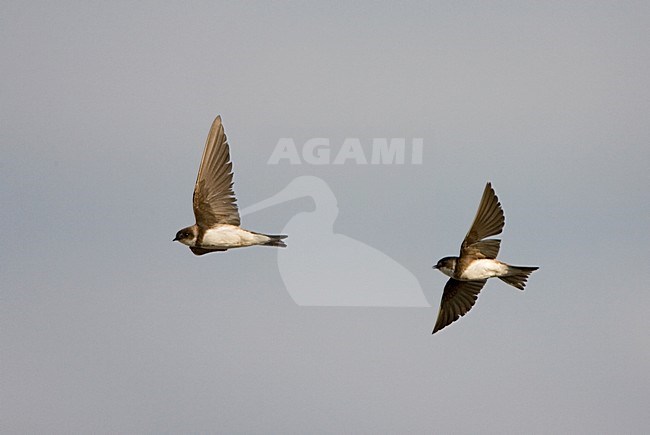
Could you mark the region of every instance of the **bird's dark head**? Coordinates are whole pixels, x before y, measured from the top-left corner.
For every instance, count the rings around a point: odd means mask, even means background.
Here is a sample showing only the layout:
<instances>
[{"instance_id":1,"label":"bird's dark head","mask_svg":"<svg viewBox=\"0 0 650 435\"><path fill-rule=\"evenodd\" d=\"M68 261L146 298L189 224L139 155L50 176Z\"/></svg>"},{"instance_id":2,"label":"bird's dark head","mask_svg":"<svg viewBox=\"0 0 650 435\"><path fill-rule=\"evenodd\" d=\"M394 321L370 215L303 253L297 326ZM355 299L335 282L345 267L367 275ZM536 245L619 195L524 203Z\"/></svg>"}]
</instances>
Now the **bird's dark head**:
<instances>
[{"instance_id":1,"label":"bird's dark head","mask_svg":"<svg viewBox=\"0 0 650 435\"><path fill-rule=\"evenodd\" d=\"M173 241L177 241L188 246L194 246L197 240L198 233L198 229L196 225L191 226L182 229L177 232Z\"/></svg>"},{"instance_id":2,"label":"bird's dark head","mask_svg":"<svg viewBox=\"0 0 650 435\"><path fill-rule=\"evenodd\" d=\"M457 257L444 257L438 261L436 265L432 267L439 270L446 275L452 276L454 270L456 265Z\"/></svg>"}]
</instances>

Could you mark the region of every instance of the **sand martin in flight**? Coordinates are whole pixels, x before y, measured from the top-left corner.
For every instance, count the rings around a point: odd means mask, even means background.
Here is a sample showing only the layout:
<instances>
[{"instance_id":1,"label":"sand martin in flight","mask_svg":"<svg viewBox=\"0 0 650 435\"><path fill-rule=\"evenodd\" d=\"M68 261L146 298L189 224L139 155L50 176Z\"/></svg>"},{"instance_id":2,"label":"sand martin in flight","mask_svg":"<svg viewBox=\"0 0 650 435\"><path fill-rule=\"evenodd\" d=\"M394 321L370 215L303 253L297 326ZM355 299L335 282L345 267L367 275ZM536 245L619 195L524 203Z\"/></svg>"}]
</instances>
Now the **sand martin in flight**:
<instances>
[{"instance_id":1,"label":"sand martin in flight","mask_svg":"<svg viewBox=\"0 0 650 435\"><path fill-rule=\"evenodd\" d=\"M287 245L282 241L287 235L267 235L246 230L240 227L240 218L233 189L232 172L232 165L229 154L229 148L220 115L216 117L212 125L204 149L193 194L193 206L196 224L179 230L173 240L189 246L190 250L196 255L201 255L212 252L255 245L283 247Z\"/></svg>"},{"instance_id":2,"label":"sand martin in flight","mask_svg":"<svg viewBox=\"0 0 650 435\"><path fill-rule=\"evenodd\" d=\"M439 313L433 332L439 331L467 313L475 303L478 295L488 278L497 277L503 281L519 289L523 290L530 274L539 267L529 267L511 266L496 259L500 246L500 240L484 238L502 233L505 222L503 210L489 181L486 186L474 221L461 246L459 257L445 257L441 259L433 267L450 277L444 288Z\"/></svg>"}]
</instances>

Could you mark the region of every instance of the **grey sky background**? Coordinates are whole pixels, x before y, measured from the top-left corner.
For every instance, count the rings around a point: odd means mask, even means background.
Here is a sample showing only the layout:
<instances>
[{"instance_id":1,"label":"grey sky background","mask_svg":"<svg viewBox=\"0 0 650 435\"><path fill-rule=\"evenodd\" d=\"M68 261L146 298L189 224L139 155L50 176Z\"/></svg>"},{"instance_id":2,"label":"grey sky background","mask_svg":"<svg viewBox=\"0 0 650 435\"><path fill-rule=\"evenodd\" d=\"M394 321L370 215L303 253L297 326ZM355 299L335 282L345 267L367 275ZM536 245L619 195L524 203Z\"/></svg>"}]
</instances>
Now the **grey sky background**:
<instances>
[{"instance_id":1,"label":"grey sky background","mask_svg":"<svg viewBox=\"0 0 650 435\"><path fill-rule=\"evenodd\" d=\"M650 426L650 358L648 305L650 117L650 8L646 2L357 2L346 4L291 2L108 2L4 2L0 16L1 89L0 231L2 425L6 433L62 432L387 433L500 432L642 433ZM179 228L192 224L191 193L207 131L216 114L221 114L230 141L238 202L243 208L273 195L301 174L325 179L337 198L339 213L333 229L388 254L417 277L432 308L341 308L296 306L283 286L274 249L251 248L197 257L171 239ZM474 215L483 187L491 180L507 214L500 259L516 264L540 266L523 293L496 280L487 284L473 310L460 321L431 337L445 277L430 267L442 256L455 255ZM368 150L373 137L421 137L424 141L423 165L267 165L270 154L281 137L293 137L298 145L313 137L329 137L334 153L346 137L360 138ZM310 198L301 198L244 217L244 228L277 234L296 213L316 207Z\"/></svg>"}]
</instances>

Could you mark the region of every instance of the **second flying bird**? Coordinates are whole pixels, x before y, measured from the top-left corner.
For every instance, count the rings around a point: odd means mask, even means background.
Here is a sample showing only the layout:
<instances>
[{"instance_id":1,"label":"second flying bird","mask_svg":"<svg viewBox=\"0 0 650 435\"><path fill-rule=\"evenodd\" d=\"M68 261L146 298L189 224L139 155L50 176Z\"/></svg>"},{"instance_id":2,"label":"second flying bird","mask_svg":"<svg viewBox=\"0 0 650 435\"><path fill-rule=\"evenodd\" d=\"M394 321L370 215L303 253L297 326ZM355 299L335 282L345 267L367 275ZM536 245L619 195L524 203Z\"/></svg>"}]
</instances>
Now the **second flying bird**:
<instances>
[{"instance_id":1,"label":"second flying bird","mask_svg":"<svg viewBox=\"0 0 650 435\"><path fill-rule=\"evenodd\" d=\"M497 277L503 281L519 289L523 290L530 274L539 267L511 266L496 259L500 246L500 239L484 239L487 237L500 234L505 224L505 219L503 211L496 195L489 181L486 186L476 215L471 227L462 243L459 257L445 257L441 259L433 267L450 277L444 288L438 317L433 332L434 333L447 326L465 314L471 309L488 278Z\"/></svg>"}]
</instances>

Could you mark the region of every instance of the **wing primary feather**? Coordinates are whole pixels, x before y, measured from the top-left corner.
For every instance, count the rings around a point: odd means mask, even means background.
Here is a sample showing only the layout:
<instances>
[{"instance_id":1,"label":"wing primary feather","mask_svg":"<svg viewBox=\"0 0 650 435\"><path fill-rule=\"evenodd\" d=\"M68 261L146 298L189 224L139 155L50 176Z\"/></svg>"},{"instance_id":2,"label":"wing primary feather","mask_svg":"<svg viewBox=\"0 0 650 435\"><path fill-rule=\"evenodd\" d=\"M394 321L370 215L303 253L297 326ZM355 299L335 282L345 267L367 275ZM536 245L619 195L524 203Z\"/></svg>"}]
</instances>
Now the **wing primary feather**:
<instances>
[{"instance_id":1,"label":"wing primary feather","mask_svg":"<svg viewBox=\"0 0 650 435\"><path fill-rule=\"evenodd\" d=\"M444 328L469 312L474 305L482 288L485 284L486 280L474 281L460 281L450 278L445 286L441 300L441 304L438 316L433 332L434 333Z\"/></svg>"},{"instance_id":2,"label":"wing primary feather","mask_svg":"<svg viewBox=\"0 0 650 435\"><path fill-rule=\"evenodd\" d=\"M239 226L240 220L233 189L232 168L227 140L220 116L217 116L212 125L205 144L204 151L196 180L194 195L194 211L198 226L210 227L216 224L228 224Z\"/></svg>"},{"instance_id":3,"label":"wing primary feather","mask_svg":"<svg viewBox=\"0 0 650 435\"><path fill-rule=\"evenodd\" d=\"M489 181L485 188L474 220L461 246L461 255L472 252L475 253L471 249L473 245L485 238L491 236L501 233L505 223L505 217L500 203ZM474 251L480 252L480 247L477 247ZM490 255L488 252L483 255Z\"/></svg>"}]
</instances>

